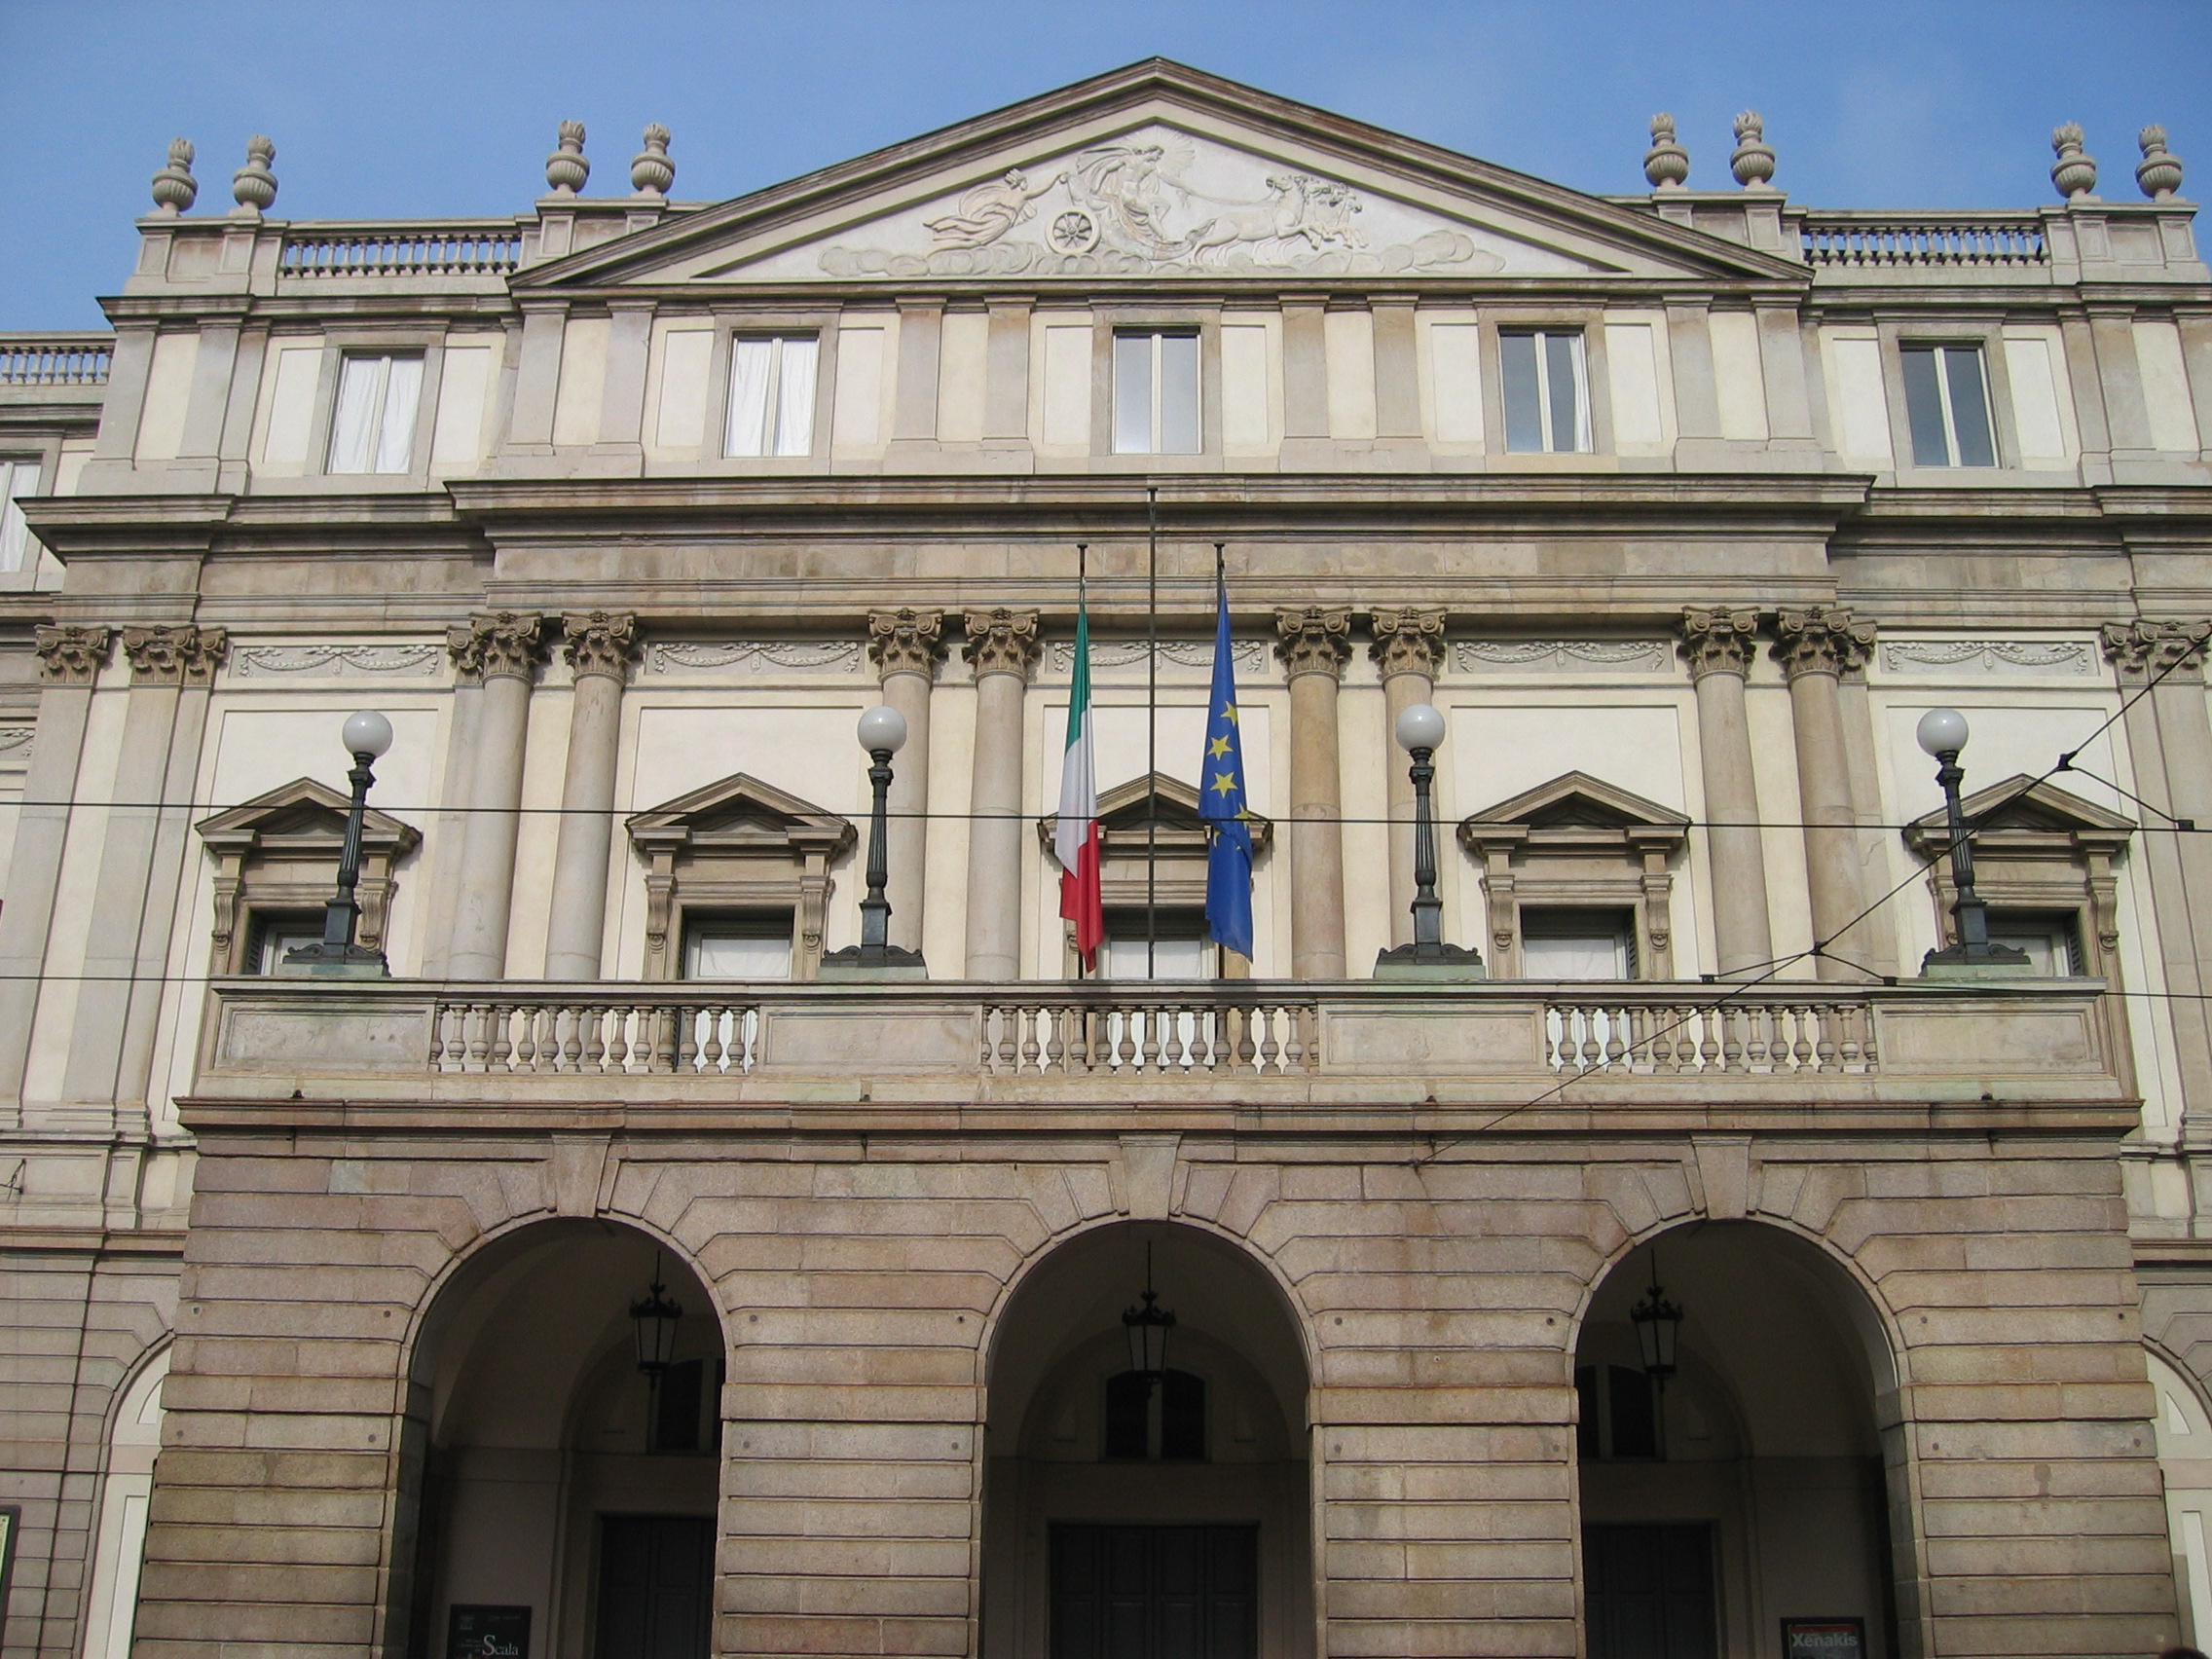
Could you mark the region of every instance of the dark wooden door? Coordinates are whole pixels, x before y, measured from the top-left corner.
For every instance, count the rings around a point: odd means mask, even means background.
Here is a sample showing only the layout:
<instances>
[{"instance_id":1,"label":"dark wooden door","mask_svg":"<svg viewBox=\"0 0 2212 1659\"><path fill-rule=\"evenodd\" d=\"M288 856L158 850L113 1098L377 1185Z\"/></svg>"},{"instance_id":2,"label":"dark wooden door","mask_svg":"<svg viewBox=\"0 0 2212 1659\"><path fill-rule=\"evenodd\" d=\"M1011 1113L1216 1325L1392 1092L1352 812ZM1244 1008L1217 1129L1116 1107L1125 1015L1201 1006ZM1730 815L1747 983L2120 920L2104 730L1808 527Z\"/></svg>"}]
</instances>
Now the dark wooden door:
<instances>
[{"instance_id":1,"label":"dark wooden door","mask_svg":"<svg viewBox=\"0 0 2212 1659\"><path fill-rule=\"evenodd\" d=\"M602 1516L597 1636L593 1659L705 1659L709 1651L714 1522L703 1517Z\"/></svg>"},{"instance_id":2,"label":"dark wooden door","mask_svg":"<svg viewBox=\"0 0 2212 1659\"><path fill-rule=\"evenodd\" d=\"M1589 1659L1716 1659L1717 1650L1711 1529L1704 1524L1590 1526L1584 1529L1585 1617Z\"/></svg>"},{"instance_id":3,"label":"dark wooden door","mask_svg":"<svg viewBox=\"0 0 2212 1659\"><path fill-rule=\"evenodd\" d=\"M1257 1659L1257 1530L1256 1526L1124 1526L1054 1524L1051 1530L1051 1659Z\"/></svg>"}]
</instances>

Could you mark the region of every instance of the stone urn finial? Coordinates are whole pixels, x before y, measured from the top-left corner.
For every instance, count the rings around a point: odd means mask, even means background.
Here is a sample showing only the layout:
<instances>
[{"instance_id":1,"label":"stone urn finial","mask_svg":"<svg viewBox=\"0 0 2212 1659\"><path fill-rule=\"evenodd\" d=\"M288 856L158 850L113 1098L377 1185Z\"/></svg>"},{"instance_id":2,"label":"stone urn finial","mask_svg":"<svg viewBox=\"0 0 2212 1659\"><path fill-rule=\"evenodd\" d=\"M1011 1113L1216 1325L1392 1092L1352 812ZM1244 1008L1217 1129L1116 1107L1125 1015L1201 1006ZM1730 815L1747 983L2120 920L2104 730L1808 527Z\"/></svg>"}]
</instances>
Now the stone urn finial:
<instances>
[{"instance_id":1,"label":"stone urn finial","mask_svg":"<svg viewBox=\"0 0 2212 1659\"><path fill-rule=\"evenodd\" d=\"M2166 132L2162 126L2153 125L2141 129L2137 139L2144 158L2134 171L2143 195L2155 201L2169 200L2178 193L2183 177L2183 163L2166 148Z\"/></svg>"},{"instance_id":2,"label":"stone urn finial","mask_svg":"<svg viewBox=\"0 0 2212 1659\"><path fill-rule=\"evenodd\" d=\"M189 140L179 137L171 140L168 146L166 165L152 177L151 193L159 212L169 217L189 210L196 201L198 187L190 169L196 154L194 146Z\"/></svg>"},{"instance_id":3,"label":"stone urn finial","mask_svg":"<svg viewBox=\"0 0 2212 1659\"><path fill-rule=\"evenodd\" d=\"M586 132L583 123L565 120L558 127L558 149L548 157L545 164L545 176L555 196L574 197L588 179L591 165L582 153Z\"/></svg>"},{"instance_id":4,"label":"stone urn finial","mask_svg":"<svg viewBox=\"0 0 2212 1659\"><path fill-rule=\"evenodd\" d=\"M1735 116L1733 130L1738 142L1731 156L1731 169L1739 184L1747 189L1767 188L1775 170L1776 161L1775 150L1763 140L1763 119L1756 111L1746 111Z\"/></svg>"},{"instance_id":5,"label":"stone urn finial","mask_svg":"<svg viewBox=\"0 0 2212 1659\"><path fill-rule=\"evenodd\" d=\"M2068 122L2052 129L2051 144L2057 158L2050 170L2050 176L2061 197L2067 200L2085 200L2091 198L2097 181L2097 163L2083 151L2084 134L2079 124Z\"/></svg>"},{"instance_id":6,"label":"stone urn finial","mask_svg":"<svg viewBox=\"0 0 2212 1659\"><path fill-rule=\"evenodd\" d=\"M643 132L644 150L632 160L630 174L634 189L639 196L657 199L663 196L673 182L676 167L667 153L672 134L666 127L654 122L646 126Z\"/></svg>"},{"instance_id":7,"label":"stone urn finial","mask_svg":"<svg viewBox=\"0 0 2212 1659\"><path fill-rule=\"evenodd\" d=\"M1681 189L1691 169L1687 150L1677 141L1675 118L1666 112L1652 116L1649 126L1652 144L1643 161L1644 175L1655 190Z\"/></svg>"},{"instance_id":8,"label":"stone urn finial","mask_svg":"<svg viewBox=\"0 0 2212 1659\"><path fill-rule=\"evenodd\" d=\"M247 140L247 163L234 174L233 194L240 206L234 211L240 217L257 217L272 204L277 194L278 184L271 166L276 154L274 142L265 135L254 135Z\"/></svg>"}]
</instances>

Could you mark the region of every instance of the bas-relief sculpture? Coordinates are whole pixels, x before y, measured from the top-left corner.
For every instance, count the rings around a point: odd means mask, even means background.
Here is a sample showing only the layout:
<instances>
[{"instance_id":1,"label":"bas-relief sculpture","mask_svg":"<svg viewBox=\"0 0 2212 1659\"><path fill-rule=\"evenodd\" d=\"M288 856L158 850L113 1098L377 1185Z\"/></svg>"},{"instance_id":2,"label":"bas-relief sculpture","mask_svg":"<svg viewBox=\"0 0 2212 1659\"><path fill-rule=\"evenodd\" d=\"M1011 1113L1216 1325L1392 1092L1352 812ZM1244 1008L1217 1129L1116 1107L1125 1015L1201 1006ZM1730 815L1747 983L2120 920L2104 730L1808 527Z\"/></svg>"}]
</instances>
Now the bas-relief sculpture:
<instances>
[{"instance_id":1,"label":"bas-relief sculpture","mask_svg":"<svg viewBox=\"0 0 2212 1659\"><path fill-rule=\"evenodd\" d=\"M794 249L749 268L748 275L786 277L1159 275L1240 272L1328 275L1565 273L1587 269L1582 263L1474 226L1458 224L1289 165L1154 124L1113 140L1007 169L995 178L847 234L828 247Z\"/></svg>"}]
</instances>

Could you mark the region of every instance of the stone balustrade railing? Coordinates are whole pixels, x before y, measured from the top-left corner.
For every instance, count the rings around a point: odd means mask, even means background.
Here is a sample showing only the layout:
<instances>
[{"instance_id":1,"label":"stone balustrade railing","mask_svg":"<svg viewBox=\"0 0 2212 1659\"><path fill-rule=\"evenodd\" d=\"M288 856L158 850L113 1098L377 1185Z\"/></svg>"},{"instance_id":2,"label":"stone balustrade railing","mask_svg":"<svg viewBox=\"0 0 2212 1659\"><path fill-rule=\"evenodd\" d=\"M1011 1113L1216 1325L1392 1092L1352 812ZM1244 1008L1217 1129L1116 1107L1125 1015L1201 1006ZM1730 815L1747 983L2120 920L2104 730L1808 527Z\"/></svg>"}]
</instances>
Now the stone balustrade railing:
<instances>
[{"instance_id":1,"label":"stone balustrade railing","mask_svg":"<svg viewBox=\"0 0 2212 1659\"><path fill-rule=\"evenodd\" d=\"M112 336L97 334L76 335L41 334L26 336L0 336L0 387L26 386L103 386L109 378L113 343Z\"/></svg>"},{"instance_id":2,"label":"stone balustrade railing","mask_svg":"<svg viewBox=\"0 0 2212 1659\"><path fill-rule=\"evenodd\" d=\"M1864 215L1810 212L1803 216L1800 231L1804 258L1814 267L2043 267L2050 262L2043 225L2037 217L2000 213L1946 213Z\"/></svg>"},{"instance_id":3,"label":"stone balustrade railing","mask_svg":"<svg viewBox=\"0 0 2212 1659\"><path fill-rule=\"evenodd\" d=\"M1334 981L673 983L449 982L243 977L214 980L187 1120L342 1122L380 1112L432 1126L481 1121L688 1123L704 1112L757 1124L879 1123L923 1131L955 1120L1018 1128L1038 1110L1197 1125L1383 1124L1471 1132L1507 1120L1522 1129L1586 1124L1591 1112L1627 1111L1651 1124L1894 1127L1901 1122L2053 1122L2119 1134L2136 1122L2118 1034L2099 982L2079 979L1890 985Z\"/></svg>"},{"instance_id":4,"label":"stone balustrade railing","mask_svg":"<svg viewBox=\"0 0 2212 1659\"><path fill-rule=\"evenodd\" d=\"M1695 1002L1680 1000L1680 987L1658 987L1659 994L1561 997L1546 1003L1546 1061L1556 1073L1628 1072L1653 1076L1728 1074L1780 1077L1819 1074L1870 1075L1880 1068L1872 1006L1865 998L1829 995L1814 1000L1792 995L1797 985L1764 985L1734 995L1717 990Z\"/></svg>"},{"instance_id":5,"label":"stone balustrade railing","mask_svg":"<svg viewBox=\"0 0 2212 1659\"><path fill-rule=\"evenodd\" d=\"M332 225L285 232L276 270L279 279L503 276L521 267L522 233L513 220Z\"/></svg>"}]
</instances>

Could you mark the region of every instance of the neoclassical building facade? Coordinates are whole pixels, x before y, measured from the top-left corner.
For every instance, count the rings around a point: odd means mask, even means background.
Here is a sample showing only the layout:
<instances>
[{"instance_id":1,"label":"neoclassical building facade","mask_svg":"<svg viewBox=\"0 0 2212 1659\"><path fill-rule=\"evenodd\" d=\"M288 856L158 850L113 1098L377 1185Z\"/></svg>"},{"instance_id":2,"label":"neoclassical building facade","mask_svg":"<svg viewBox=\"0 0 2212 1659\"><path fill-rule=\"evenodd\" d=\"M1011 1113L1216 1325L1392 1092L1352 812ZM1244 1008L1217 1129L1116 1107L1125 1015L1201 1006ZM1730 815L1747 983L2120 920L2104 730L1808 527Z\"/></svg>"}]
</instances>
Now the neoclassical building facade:
<instances>
[{"instance_id":1,"label":"neoclassical building facade","mask_svg":"<svg viewBox=\"0 0 2212 1659\"><path fill-rule=\"evenodd\" d=\"M1790 202L1756 115L1722 166L1654 120L1643 193L1597 198L1154 60L724 203L681 201L661 128L607 195L570 123L530 210L494 220L287 221L265 138L212 210L178 141L100 336L0 336L0 1250L6 1253L5 1659L802 1654L1024 1659L2134 1655L2212 1635L2212 1249L2198 1156L2212 1140L2212 284L2163 132L2146 128L2133 179L2059 129L2052 204L1992 212L1822 212ZM1249 959L1207 937L1201 792L1222 590L1255 857ZM1054 833L1083 565L1107 941L1087 973L1059 913ZM353 973L308 972L344 861L356 867ZM881 703L904 719L880 820L854 722ZM1915 732L1940 708L1968 722L1956 817ZM361 812L340 722L365 709L389 722ZM877 823L896 952L858 949ZM1420 788L1391 734L1417 705L1442 712ZM1420 912L1459 950L1397 972Z\"/></svg>"}]
</instances>

